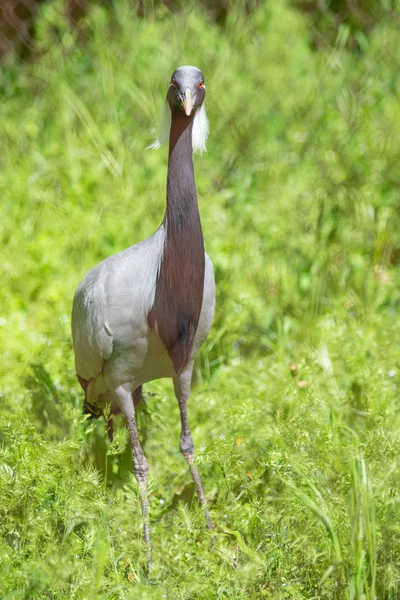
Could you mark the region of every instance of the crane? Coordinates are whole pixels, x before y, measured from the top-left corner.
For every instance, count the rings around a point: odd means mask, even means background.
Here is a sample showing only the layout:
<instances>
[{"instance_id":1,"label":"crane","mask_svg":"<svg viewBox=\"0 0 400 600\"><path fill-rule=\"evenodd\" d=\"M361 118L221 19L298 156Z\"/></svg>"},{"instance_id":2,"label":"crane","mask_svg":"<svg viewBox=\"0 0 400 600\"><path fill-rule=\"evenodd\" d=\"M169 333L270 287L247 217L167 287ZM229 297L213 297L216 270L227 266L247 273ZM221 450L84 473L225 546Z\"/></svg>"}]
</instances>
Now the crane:
<instances>
[{"instance_id":1,"label":"crane","mask_svg":"<svg viewBox=\"0 0 400 600\"><path fill-rule=\"evenodd\" d=\"M212 262L205 252L194 177L193 151L204 151L208 130L208 122L204 108L205 88L203 73L194 66L181 66L174 71L169 84L166 100L166 109L170 120L168 169L166 191L166 210L160 227L148 238L104 260L85 275L75 292L72 314L72 330L77 377L85 393L85 407L94 414L99 415L107 405L111 405L111 413L122 412L126 419L130 438L134 473L139 487L148 570L152 561L147 487L148 463L140 443L134 409L140 400L142 385L154 379L172 378L176 397L179 405L181 425L180 449L188 464L208 526L212 527L200 475L195 462L194 447L187 414L187 402L190 392L193 367L197 352L210 331L215 308L215 286Z\"/></svg>"}]
</instances>

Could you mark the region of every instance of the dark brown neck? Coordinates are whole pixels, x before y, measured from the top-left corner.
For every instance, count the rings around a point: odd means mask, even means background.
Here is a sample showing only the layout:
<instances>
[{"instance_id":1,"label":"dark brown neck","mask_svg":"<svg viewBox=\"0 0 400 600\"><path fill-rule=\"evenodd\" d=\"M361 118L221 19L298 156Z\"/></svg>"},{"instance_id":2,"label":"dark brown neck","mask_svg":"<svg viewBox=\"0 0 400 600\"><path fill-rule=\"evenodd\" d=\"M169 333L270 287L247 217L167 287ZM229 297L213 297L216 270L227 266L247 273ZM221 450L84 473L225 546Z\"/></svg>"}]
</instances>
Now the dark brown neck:
<instances>
[{"instance_id":1,"label":"dark brown neck","mask_svg":"<svg viewBox=\"0 0 400 600\"><path fill-rule=\"evenodd\" d=\"M195 185L192 151L192 138L193 116L187 117L181 110L172 113L167 184L167 204L164 218L165 236L164 251L157 281L154 305L149 314L149 323L152 328L156 323L158 334L164 343L177 373L182 373L189 360L198 324L203 296L205 260L203 239Z\"/></svg>"},{"instance_id":2,"label":"dark brown neck","mask_svg":"<svg viewBox=\"0 0 400 600\"><path fill-rule=\"evenodd\" d=\"M167 227L167 236L170 240L176 237L179 232L188 228L198 236L202 236L200 219L198 209L196 189L195 185L192 148L192 139L193 117L188 117L180 110L172 114L170 137L167 185L167 204L164 220Z\"/></svg>"},{"instance_id":3,"label":"dark brown neck","mask_svg":"<svg viewBox=\"0 0 400 600\"><path fill-rule=\"evenodd\" d=\"M173 235L188 224L193 225L193 217L198 214L197 199L194 174L192 151L192 136L193 118L187 116L180 111L172 114L170 137L167 185L167 202L165 218L167 225L167 235ZM197 218L198 224L201 231L200 219Z\"/></svg>"}]
</instances>

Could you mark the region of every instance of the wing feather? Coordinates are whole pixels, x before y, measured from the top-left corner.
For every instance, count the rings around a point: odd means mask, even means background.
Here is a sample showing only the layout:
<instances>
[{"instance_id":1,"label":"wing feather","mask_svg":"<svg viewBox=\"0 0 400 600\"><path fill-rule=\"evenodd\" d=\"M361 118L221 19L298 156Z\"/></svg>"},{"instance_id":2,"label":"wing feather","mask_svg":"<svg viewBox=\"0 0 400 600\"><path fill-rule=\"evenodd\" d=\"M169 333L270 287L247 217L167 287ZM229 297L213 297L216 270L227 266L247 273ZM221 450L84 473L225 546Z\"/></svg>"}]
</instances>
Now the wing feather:
<instances>
[{"instance_id":1,"label":"wing feather","mask_svg":"<svg viewBox=\"0 0 400 600\"><path fill-rule=\"evenodd\" d=\"M107 274L102 272L102 270L95 268L87 274L78 287L74 297L72 317L72 330L75 353L76 374L88 380L97 376L101 372L104 362L111 356L113 345L113 337L111 329L108 323L105 288Z\"/></svg>"}]
</instances>

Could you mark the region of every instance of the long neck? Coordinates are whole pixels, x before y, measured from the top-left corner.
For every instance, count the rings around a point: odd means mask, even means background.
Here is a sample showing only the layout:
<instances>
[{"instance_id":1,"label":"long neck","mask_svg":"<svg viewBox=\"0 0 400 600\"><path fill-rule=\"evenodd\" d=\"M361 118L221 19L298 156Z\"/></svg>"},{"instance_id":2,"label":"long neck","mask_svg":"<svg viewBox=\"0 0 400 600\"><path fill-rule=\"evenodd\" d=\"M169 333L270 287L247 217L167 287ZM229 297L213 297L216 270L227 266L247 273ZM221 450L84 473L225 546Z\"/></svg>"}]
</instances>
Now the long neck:
<instances>
[{"instance_id":1,"label":"long neck","mask_svg":"<svg viewBox=\"0 0 400 600\"><path fill-rule=\"evenodd\" d=\"M172 112L170 136L167 185L167 202L165 218L167 229L167 236L173 236L176 232L189 225L191 227L195 226L197 221L198 228L201 232L200 219L193 219L198 213L197 199L195 183L192 150L192 139L193 117L188 117L181 111Z\"/></svg>"},{"instance_id":2,"label":"long neck","mask_svg":"<svg viewBox=\"0 0 400 600\"><path fill-rule=\"evenodd\" d=\"M192 152L192 138L193 116L187 117L181 110L172 113L167 184L167 202L164 223L165 238L164 249L156 285L155 302L149 314L149 323L151 327L156 326L158 334L165 345L177 373L181 373L189 362L200 315L203 295L205 262L203 238L197 201Z\"/></svg>"}]
</instances>

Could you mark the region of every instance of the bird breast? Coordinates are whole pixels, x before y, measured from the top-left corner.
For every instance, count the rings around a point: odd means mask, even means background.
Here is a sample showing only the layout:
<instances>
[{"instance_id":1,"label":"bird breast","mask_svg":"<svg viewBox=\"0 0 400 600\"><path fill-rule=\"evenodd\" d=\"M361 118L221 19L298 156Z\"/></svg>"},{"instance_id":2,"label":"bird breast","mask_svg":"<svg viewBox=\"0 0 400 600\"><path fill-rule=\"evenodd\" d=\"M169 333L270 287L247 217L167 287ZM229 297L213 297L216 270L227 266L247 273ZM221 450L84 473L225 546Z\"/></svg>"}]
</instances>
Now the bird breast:
<instances>
[{"instance_id":1,"label":"bird breast","mask_svg":"<svg viewBox=\"0 0 400 600\"><path fill-rule=\"evenodd\" d=\"M153 379L175 376L176 372L165 345L159 337L157 323L154 328L149 327L148 316L154 302L158 275L164 246L164 231L162 225L154 234L145 240L105 260L90 271L78 285L73 304L72 327L77 374L86 381L95 380L91 384L94 403L98 394L122 384L140 385ZM206 254L202 307L192 352L193 357L209 332L213 318L215 299L215 286L211 261Z\"/></svg>"}]
</instances>

